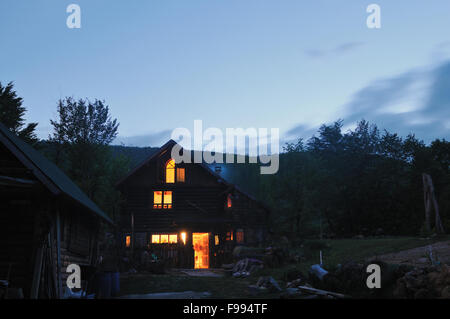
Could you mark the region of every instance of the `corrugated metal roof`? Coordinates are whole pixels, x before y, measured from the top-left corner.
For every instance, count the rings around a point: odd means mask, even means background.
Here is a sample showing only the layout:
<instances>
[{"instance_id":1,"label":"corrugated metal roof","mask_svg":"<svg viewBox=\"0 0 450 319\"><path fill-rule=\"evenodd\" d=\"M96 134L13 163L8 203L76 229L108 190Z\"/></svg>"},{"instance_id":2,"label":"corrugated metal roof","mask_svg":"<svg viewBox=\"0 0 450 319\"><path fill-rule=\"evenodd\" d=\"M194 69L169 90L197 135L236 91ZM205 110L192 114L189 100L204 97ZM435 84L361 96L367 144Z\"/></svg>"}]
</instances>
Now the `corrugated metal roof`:
<instances>
[{"instance_id":1,"label":"corrugated metal roof","mask_svg":"<svg viewBox=\"0 0 450 319\"><path fill-rule=\"evenodd\" d=\"M90 199L88 197L80 188L55 165L47 159L40 153L11 132L10 130L0 123L0 132L16 149L34 165L33 173L47 188L49 184L42 180L42 174L62 193L68 196L92 212L110 223L113 223L111 219ZM36 168L39 172L35 172ZM7 144L6 147L10 148Z\"/></svg>"}]
</instances>

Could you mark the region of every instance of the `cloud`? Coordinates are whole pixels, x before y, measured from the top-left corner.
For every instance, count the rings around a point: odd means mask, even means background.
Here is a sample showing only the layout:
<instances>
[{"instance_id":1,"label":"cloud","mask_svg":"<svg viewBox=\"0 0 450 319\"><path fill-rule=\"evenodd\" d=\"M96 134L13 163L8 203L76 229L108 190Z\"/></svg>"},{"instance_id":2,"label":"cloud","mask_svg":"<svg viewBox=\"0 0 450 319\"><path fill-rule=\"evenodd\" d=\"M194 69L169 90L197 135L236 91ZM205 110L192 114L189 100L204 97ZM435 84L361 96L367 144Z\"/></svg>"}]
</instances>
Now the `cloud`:
<instances>
[{"instance_id":1,"label":"cloud","mask_svg":"<svg viewBox=\"0 0 450 319\"><path fill-rule=\"evenodd\" d=\"M373 83L358 91L346 106L344 118L348 124L364 118L375 123L379 126L398 133L403 136L412 133L428 142L436 138L448 138L450 134L448 123L450 116L450 61L446 61L433 68L422 70L414 70L406 72L397 76L380 80Z\"/></svg>"},{"instance_id":2,"label":"cloud","mask_svg":"<svg viewBox=\"0 0 450 319\"><path fill-rule=\"evenodd\" d=\"M450 139L450 59L434 67L410 70L399 75L377 80L364 87L355 93L344 107L341 117L346 127L350 127L359 120L364 119L376 124L381 129L385 129L403 136L413 133L419 138L429 142L437 138ZM299 124L288 131L285 136L286 139L296 137L309 138L317 131L318 127L309 127L303 124Z\"/></svg>"},{"instance_id":3,"label":"cloud","mask_svg":"<svg viewBox=\"0 0 450 319\"><path fill-rule=\"evenodd\" d=\"M305 54L312 58L320 58L331 55L338 55L346 53L354 50L364 45L364 43L362 42L345 42L331 49L311 49L305 50Z\"/></svg>"},{"instance_id":4,"label":"cloud","mask_svg":"<svg viewBox=\"0 0 450 319\"><path fill-rule=\"evenodd\" d=\"M170 139L171 137L172 130L164 130L157 132L148 134L132 136L125 137L119 136L114 140L113 144L117 145L119 144L123 144L127 146L137 146L142 147L147 146L158 147L162 145Z\"/></svg>"}]
</instances>

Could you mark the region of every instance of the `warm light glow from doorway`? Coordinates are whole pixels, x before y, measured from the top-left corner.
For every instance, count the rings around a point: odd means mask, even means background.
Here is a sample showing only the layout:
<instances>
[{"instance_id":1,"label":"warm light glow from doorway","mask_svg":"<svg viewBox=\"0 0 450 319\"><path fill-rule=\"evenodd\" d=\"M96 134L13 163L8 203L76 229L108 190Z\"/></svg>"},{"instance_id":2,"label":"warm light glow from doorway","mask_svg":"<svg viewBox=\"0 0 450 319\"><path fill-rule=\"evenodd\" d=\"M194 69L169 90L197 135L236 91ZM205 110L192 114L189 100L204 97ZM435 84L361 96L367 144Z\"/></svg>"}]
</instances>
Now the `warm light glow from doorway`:
<instances>
[{"instance_id":1,"label":"warm light glow from doorway","mask_svg":"<svg viewBox=\"0 0 450 319\"><path fill-rule=\"evenodd\" d=\"M192 238L194 249L194 269L205 269L209 268L209 233L193 233Z\"/></svg>"},{"instance_id":2,"label":"warm light glow from doorway","mask_svg":"<svg viewBox=\"0 0 450 319\"><path fill-rule=\"evenodd\" d=\"M183 243L184 244L186 244L187 235L186 232L183 232L180 234L181 240Z\"/></svg>"}]
</instances>

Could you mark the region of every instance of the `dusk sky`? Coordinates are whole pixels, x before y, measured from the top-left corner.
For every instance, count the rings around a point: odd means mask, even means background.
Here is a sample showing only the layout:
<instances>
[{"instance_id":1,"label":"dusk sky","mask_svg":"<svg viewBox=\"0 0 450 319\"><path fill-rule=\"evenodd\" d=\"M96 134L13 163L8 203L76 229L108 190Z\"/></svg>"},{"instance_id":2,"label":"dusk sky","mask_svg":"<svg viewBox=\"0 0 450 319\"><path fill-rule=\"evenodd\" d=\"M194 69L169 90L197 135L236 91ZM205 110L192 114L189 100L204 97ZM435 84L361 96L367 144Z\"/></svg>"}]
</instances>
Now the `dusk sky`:
<instances>
[{"instance_id":1,"label":"dusk sky","mask_svg":"<svg viewBox=\"0 0 450 319\"><path fill-rule=\"evenodd\" d=\"M298 137L310 137L321 123L328 123L342 117L346 130L361 118L373 121L380 127L405 135L411 132L428 142L436 138L450 139L450 0L421 1L299 0L172 0L162 1L44 0L40 1L0 0L0 83L13 81L28 110L26 117L28 121L38 122L38 136L46 139L51 132L50 119L55 117L57 100L69 96L77 98L104 99L109 106L112 114L120 122L118 143L139 146L159 146L169 139L172 129L179 127L193 128L194 119L202 119L205 127L279 128L283 142ZM376 2L381 8L381 29L368 29L366 6ZM68 29L66 8L73 2L81 7L81 29Z\"/></svg>"}]
</instances>

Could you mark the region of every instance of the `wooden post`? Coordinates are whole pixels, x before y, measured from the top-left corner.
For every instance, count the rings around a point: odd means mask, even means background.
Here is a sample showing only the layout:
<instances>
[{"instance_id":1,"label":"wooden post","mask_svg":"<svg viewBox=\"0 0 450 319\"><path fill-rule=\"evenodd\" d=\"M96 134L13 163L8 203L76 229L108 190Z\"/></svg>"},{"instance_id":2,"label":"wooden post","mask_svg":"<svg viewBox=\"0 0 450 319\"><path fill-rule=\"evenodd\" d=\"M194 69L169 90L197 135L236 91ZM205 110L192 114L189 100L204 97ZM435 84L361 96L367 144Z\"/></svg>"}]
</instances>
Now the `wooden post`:
<instances>
[{"instance_id":1,"label":"wooden post","mask_svg":"<svg viewBox=\"0 0 450 319\"><path fill-rule=\"evenodd\" d=\"M42 245L37 248L37 249L35 261L34 266L32 284L30 296L31 299L37 299L39 294L39 290L41 277L42 268L43 260L43 255L44 249Z\"/></svg>"},{"instance_id":2,"label":"wooden post","mask_svg":"<svg viewBox=\"0 0 450 319\"><path fill-rule=\"evenodd\" d=\"M433 183L430 175L423 172L422 176L423 180L424 194L425 216L425 226L427 231L431 230L430 220L431 206L433 205L435 213L435 229L436 233L444 233L442 222L440 218L439 209L437 201L435 195Z\"/></svg>"},{"instance_id":3,"label":"wooden post","mask_svg":"<svg viewBox=\"0 0 450 319\"><path fill-rule=\"evenodd\" d=\"M62 298L62 287L61 270L62 272L61 265L61 248L60 227L60 215L59 208L57 208L56 213L56 231L57 251L57 282L58 286L57 291L58 300Z\"/></svg>"},{"instance_id":4,"label":"wooden post","mask_svg":"<svg viewBox=\"0 0 450 319\"><path fill-rule=\"evenodd\" d=\"M131 255L133 259L134 257L134 240L135 242L134 237L135 237L134 234L134 214L135 213L131 212Z\"/></svg>"}]
</instances>

